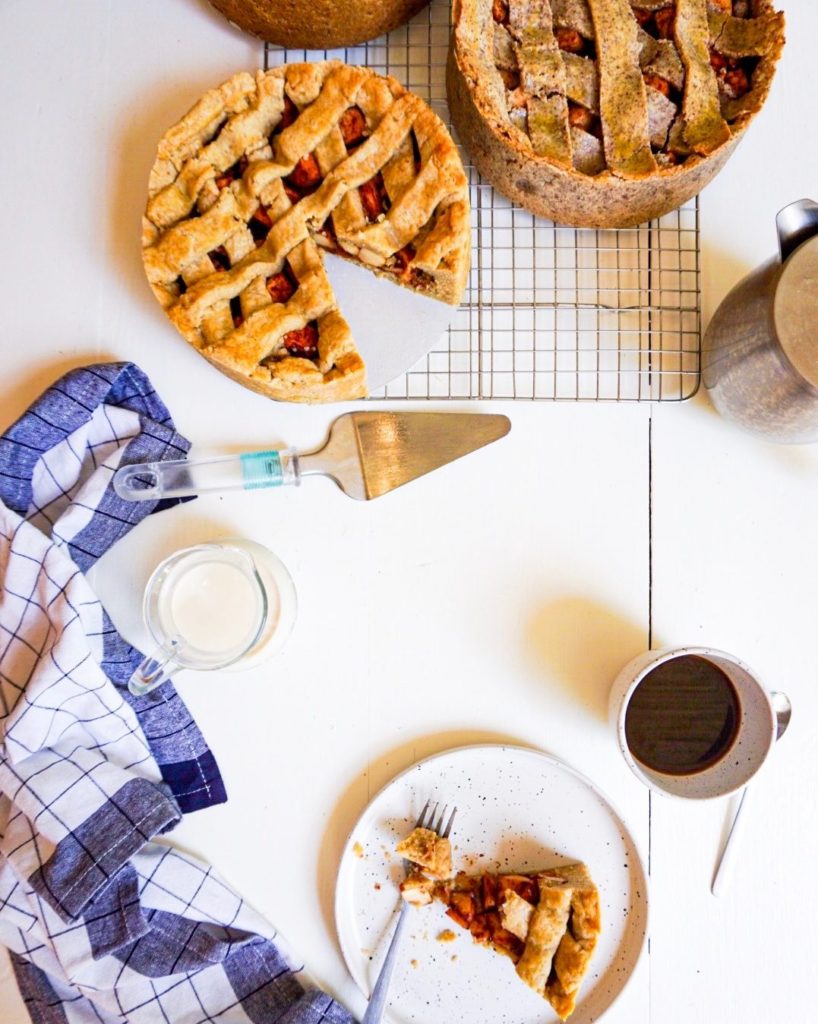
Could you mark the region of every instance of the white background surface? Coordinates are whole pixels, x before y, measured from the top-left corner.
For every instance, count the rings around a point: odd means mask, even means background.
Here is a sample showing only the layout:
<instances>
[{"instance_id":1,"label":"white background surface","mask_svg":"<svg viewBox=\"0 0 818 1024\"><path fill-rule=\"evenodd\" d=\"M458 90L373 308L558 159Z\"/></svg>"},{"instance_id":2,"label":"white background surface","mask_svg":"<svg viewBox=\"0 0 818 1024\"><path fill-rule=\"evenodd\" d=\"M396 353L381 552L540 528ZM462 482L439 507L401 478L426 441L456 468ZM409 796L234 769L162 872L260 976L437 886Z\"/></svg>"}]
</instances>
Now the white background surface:
<instances>
[{"instance_id":1,"label":"white background surface","mask_svg":"<svg viewBox=\"0 0 818 1024\"><path fill-rule=\"evenodd\" d=\"M340 960L332 918L334 875L346 834L373 792L418 757L462 743L500 739L543 747L600 783L627 819L650 865L652 907L650 951L607 1024L722 1024L813 1020L818 854L815 651L818 561L818 451L775 447L747 438L719 419L703 394L680 406L493 404L514 420L510 438L367 506L350 501L325 481L311 481L298 492L205 498L147 522L101 562L94 581L118 625L134 642L144 640L137 600L151 568L175 546L240 533L272 547L289 566L300 595L300 618L288 649L271 667L243 676L187 677L179 685L219 758L231 801L186 819L172 839L204 855L290 938L317 978L359 1014L364 1004ZM260 63L261 45L228 27L203 0L6 0L0 5L3 268L0 283L3 361L2 420L9 423L62 371L93 359L134 359L148 372L197 450L238 450L286 442L306 449L320 442L337 409L284 407L237 389L173 334L144 282L139 253L139 219L156 139L199 94L234 71ZM607 689L618 668L649 644L702 644L733 651L794 700L794 723L755 786L741 855L729 893L718 902L708 893L712 869L734 801L691 806L650 797L622 762L605 719ZM730 285L775 250L774 213L787 202L818 192L813 87L818 15L815 5L790 1L787 52L766 108L732 161L702 198L706 320ZM0 979L0 1021L15 1024L28 1020L4 962Z\"/></svg>"}]
</instances>

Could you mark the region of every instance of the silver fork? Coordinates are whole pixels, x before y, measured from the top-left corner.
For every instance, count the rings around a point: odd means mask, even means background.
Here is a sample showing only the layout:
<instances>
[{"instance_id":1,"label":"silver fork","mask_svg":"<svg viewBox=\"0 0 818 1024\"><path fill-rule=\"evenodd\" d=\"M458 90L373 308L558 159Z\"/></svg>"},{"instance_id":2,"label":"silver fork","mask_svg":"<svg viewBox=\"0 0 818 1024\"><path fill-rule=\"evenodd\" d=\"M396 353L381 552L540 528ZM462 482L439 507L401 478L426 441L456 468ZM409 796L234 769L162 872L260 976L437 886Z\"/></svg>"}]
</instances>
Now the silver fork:
<instances>
[{"instance_id":1,"label":"silver fork","mask_svg":"<svg viewBox=\"0 0 818 1024\"><path fill-rule=\"evenodd\" d=\"M388 989L397 957L398 946L406 921L409 904L403 900L392 938L370 998L367 1009L360 1024L379 1024L385 1011ZM444 829L443 824L447 809L446 804L437 816L439 804L435 803L430 809L431 800L427 800L416 824L416 828L429 828L443 838L449 838L457 808L453 808ZM404 860L407 876L412 868L410 862Z\"/></svg>"}]
</instances>

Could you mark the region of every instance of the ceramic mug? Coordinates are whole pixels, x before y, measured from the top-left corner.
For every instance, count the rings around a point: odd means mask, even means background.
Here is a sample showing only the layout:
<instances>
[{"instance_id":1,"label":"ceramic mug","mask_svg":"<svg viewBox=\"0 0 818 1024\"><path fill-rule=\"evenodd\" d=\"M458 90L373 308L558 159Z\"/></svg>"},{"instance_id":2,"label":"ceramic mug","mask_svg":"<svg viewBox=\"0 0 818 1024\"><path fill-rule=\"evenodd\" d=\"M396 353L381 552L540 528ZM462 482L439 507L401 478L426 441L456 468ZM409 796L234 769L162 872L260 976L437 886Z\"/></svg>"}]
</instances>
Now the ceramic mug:
<instances>
[{"instance_id":1,"label":"ceramic mug","mask_svg":"<svg viewBox=\"0 0 818 1024\"><path fill-rule=\"evenodd\" d=\"M612 687L609 700L610 719L622 754L634 774L653 791L678 797L705 799L727 795L745 786L764 764L775 742L777 722L770 694L749 667L733 655L708 647L681 647L646 652L636 657L621 670ZM651 768L633 754L626 735L626 718L629 705L636 690L651 672L666 662L686 656L696 656L716 666L729 680L737 700L737 717L734 738L715 761L700 770L684 774L675 774Z\"/></svg>"}]
</instances>

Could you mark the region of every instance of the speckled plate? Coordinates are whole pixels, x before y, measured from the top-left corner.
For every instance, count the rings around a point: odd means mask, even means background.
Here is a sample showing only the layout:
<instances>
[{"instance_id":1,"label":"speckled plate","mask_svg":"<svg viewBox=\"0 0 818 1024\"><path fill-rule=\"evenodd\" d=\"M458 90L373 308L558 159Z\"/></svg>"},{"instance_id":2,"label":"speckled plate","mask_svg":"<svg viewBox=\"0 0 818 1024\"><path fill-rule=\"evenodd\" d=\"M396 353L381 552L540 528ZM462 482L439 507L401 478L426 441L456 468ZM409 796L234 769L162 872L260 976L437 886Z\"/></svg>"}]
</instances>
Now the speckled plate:
<instances>
[{"instance_id":1,"label":"speckled plate","mask_svg":"<svg viewBox=\"0 0 818 1024\"><path fill-rule=\"evenodd\" d=\"M578 859L587 863L600 890L603 929L571 1023L586 1024L597 1021L624 988L642 952L647 929L647 888L644 868L631 835L603 794L585 777L556 759L535 750L498 745L457 748L422 761L398 776L373 799L352 832L341 859L336 890L336 920L342 952L354 980L365 994L371 993L394 924L402 862L393 852L396 842L411 830L427 797L459 807L452 837L456 870L528 871ZM548 1024L559 1020L549 1006L517 978L510 960L476 944L446 917L442 905L413 910L391 984L388 1020L395 1024L451 1024L455 1021L483 1024ZM451 942L438 937L447 930L457 935Z\"/></svg>"}]
</instances>

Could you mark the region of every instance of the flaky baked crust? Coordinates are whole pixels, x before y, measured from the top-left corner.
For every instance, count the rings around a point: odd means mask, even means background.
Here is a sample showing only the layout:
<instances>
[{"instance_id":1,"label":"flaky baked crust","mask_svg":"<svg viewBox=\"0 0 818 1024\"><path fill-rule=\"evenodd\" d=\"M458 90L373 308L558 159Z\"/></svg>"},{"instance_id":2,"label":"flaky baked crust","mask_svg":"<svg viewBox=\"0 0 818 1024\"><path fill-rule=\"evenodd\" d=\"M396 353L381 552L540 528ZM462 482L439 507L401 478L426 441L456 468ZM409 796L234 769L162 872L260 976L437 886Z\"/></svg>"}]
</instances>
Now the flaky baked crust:
<instances>
[{"instance_id":1,"label":"flaky baked crust","mask_svg":"<svg viewBox=\"0 0 818 1024\"><path fill-rule=\"evenodd\" d=\"M364 0L350 3L346 0L209 0L213 5L237 26L268 41L282 46L311 49L333 48L353 45L367 41L388 32L407 21L428 4L430 0Z\"/></svg>"},{"instance_id":2,"label":"flaky baked crust","mask_svg":"<svg viewBox=\"0 0 818 1024\"><path fill-rule=\"evenodd\" d=\"M456 305L461 299L469 268L470 234L467 183L460 157L444 125L421 99L390 78L338 62L288 65L254 75L242 72L208 93L161 140L149 183L149 197L143 222L143 261L151 288L180 334L223 373L270 398L305 402L336 401L366 394L364 366L325 272L321 249L329 249L417 292Z\"/></svg>"},{"instance_id":3,"label":"flaky baked crust","mask_svg":"<svg viewBox=\"0 0 818 1024\"><path fill-rule=\"evenodd\" d=\"M433 830L417 826L405 839L398 843L396 850L403 858L423 869L424 872L433 878L440 879L448 878L452 872L452 855L450 839L441 836Z\"/></svg>"},{"instance_id":4,"label":"flaky baked crust","mask_svg":"<svg viewBox=\"0 0 818 1024\"><path fill-rule=\"evenodd\" d=\"M542 100L528 96L528 131L521 130L509 116L508 94L496 60L492 0L455 0L453 33L447 71L447 89L453 124L479 172L499 191L535 214L566 224L583 227L621 227L635 225L669 212L699 192L723 167L766 98L784 42L783 17L775 12L771 0L753 0L751 25L726 13L718 0L678 0L675 4L675 72L662 65L666 52L645 50L646 35L639 27L632 8L650 13L671 7L671 0L646 0L632 5L623 0L534 0L526 6L536 12L538 32L516 44L522 82L541 88ZM707 48L716 42L727 58L749 57L755 64L750 92L734 101L719 95L716 75ZM552 12L570 9L586 38L593 37L598 75L588 84L589 59L559 52L551 43L557 26ZM682 77L668 86L682 97L678 116L662 94L642 84L647 74L673 78L680 72ZM600 139L569 124L570 108L577 102L601 123ZM657 121L668 141L657 151Z\"/></svg>"}]
</instances>

